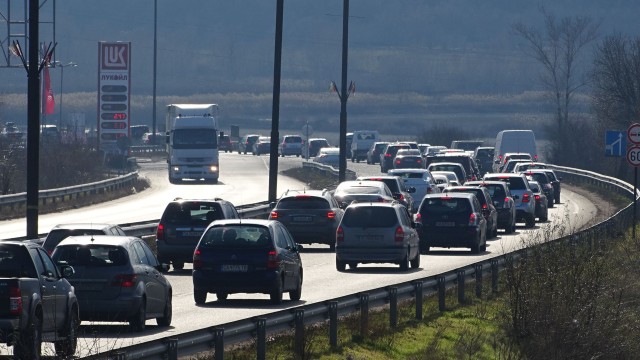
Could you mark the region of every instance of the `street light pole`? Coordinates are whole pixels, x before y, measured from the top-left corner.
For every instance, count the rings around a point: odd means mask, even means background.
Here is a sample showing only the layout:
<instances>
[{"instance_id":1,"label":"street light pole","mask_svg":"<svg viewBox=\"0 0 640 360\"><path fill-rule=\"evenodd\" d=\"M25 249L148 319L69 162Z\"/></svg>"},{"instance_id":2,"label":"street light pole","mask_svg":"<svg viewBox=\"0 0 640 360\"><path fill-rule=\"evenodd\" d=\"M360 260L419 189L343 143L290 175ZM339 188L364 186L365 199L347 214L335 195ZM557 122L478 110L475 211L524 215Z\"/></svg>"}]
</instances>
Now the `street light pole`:
<instances>
[{"instance_id":1,"label":"street light pole","mask_svg":"<svg viewBox=\"0 0 640 360\"><path fill-rule=\"evenodd\" d=\"M157 0L154 0L154 34L153 57L153 84L152 119L152 144L157 146L156 137L157 130L156 115L156 87L157 65Z\"/></svg>"},{"instance_id":2,"label":"street light pole","mask_svg":"<svg viewBox=\"0 0 640 360\"><path fill-rule=\"evenodd\" d=\"M60 103L59 124L59 128L62 128L63 124L63 86L64 72L64 68L69 66L73 67L77 67L78 65L77 63L71 62L64 64L56 60L55 65L61 68L60 89Z\"/></svg>"}]
</instances>

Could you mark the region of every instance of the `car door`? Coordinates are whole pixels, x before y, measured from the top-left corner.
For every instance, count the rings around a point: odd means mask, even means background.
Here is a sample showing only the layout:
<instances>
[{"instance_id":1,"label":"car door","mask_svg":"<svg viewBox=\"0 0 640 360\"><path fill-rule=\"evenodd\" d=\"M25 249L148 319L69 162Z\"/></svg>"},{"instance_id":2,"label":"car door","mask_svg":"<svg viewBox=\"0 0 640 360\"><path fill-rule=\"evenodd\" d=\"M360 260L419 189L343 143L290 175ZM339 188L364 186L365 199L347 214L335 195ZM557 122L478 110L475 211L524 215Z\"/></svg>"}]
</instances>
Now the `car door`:
<instances>
[{"instance_id":1,"label":"car door","mask_svg":"<svg viewBox=\"0 0 640 360\"><path fill-rule=\"evenodd\" d=\"M70 287L66 281L61 278L57 267L43 248L29 249L36 252L34 259L39 260L42 267L40 279L41 291L41 297L43 312L43 331L51 331L63 327L66 319L67 298L67 294L70 290Z\"/></svg>"},{"instance_id":2,"label":"car door","mask_svg":"<svg viewBox=\"0 0 640 360\"><path fill-rule=\"evenodd\" d=\"M131 245L137 256L138 260L138 264L133 264L136 272L136 275L144 281L144 287L147 300L147 313L161 313L164 309L165 294L164 293L164 286L159 282L157 269L151 264L154 264L153 259L149 259L141 241L134 241Z\"/></svg>"},{"instance_id":3,"label":"car door","mask_svg":"<svg viewBox=\"0 0 640 360\"><path fill-rule=\"evenodd\" d=\"M399 220L403 228L404 233L408 234L407 239L409 250L409 256L412 260L415 256L419 256L419 241L417 232L412 225L411 216L406 208L400 208Z\"/></svg>"},{"instance_id":4,"label":"car door","mask_svg":"<svg viewBox=\"0 0 640 360\"><path fill-rule=\"evenodd\" d=\"M296 250L294 245L295 243L289 235L288 231L280 223L276 223L275 230L277 234L276 237L276 244L279 249L283 266L284 278L283 276L284 281L283 288L286 290L291 289L295 287L298 271L296 266L299 255Z\"/></svg>"}]
</instances>

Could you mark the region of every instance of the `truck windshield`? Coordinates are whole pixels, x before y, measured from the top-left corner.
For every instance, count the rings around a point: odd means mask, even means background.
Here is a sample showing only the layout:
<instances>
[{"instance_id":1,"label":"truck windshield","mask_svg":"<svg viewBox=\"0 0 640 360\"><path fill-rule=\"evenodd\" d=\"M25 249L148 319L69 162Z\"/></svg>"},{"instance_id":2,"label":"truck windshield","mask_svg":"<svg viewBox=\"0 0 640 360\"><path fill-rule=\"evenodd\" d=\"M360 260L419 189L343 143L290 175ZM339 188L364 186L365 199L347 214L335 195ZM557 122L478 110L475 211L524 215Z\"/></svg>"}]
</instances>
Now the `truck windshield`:
<instances>
[{"instance_id":1,"label":"truck windshield","mask_svg":"<svg viewBox=\"0 0 640 360\"><path fill-rule=\"evenodd\" d=\"M213 149L217 148L217 142L216 131L212 129L177 129L173 131L173 145L174 149Z\"/></svg>"}]
</instances>

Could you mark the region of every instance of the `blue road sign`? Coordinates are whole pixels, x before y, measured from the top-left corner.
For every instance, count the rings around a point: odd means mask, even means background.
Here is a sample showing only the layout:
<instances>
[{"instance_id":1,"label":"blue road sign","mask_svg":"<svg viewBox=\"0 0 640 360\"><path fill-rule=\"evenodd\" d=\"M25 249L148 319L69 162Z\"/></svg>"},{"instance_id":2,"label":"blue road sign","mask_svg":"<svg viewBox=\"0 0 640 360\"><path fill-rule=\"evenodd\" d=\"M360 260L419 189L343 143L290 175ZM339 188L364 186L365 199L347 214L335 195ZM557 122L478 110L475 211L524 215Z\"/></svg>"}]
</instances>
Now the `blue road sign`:
<instances>
[{"instance_id":1,"label":"blue road sign","mask_svg":"<svg viewBox=\"0 0 640 360\"><path fill-rule=\"evenodd\" d=\"M626 131L607 130L605 137L605 156L612 157L621 157L626 156L627 144L627 140Z\"/></svg>"}]
</instances>

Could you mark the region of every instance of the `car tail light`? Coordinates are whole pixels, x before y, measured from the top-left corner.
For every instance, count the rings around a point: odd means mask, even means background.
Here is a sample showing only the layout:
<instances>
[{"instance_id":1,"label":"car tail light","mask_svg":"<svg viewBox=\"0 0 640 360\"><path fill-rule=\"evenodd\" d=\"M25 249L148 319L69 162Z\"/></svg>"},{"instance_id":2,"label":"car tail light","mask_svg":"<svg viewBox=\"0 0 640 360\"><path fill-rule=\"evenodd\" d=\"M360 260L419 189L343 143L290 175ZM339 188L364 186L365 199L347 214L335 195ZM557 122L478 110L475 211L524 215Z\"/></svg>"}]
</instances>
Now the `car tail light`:
<instances>
[{"instance_id":1,"label":"car tail light","mask_svg":"<svg viewBox=\"0 0 640 360\"><path fill-rule=\"evenodd\" d=\"M339 243L340 242L344 241L344 232L342 227L340 225L337 229L336 234L336 239Z\"/></svg>"},{"instance_id":2,"label":"car tail light","mask_svg":"<svg viewBox=\"0 0 640 360\"><path fill-rule=\"evenodd\" d=\"M401 165L401 161L398 159L394 162L399 165L400 163Z\"/></svg>"},{"instance_id":3,"label":"car tail light","mask_svg":"<svg viewBox=\"0 0 640 360\"><path fill-rule=\"evenodd\" d=\"M330 211L328 212L327 213L327 218L330 219L335 219L336 213L334 211Z\"/></svg>"},{"instance_id":4,"label":"car tail light","mask_svg":"<svg viewBox=\"0 0 640 360\"><path fill-rule=\"evenodd\" d=\"M279 268L280 264L280 261L277 253L276 250L270 250L268 253L267 264L267 268L272 269Z\"/></svg>"},{"instance_id":5,"label":"car tail light","mask_svg":"<svg viewBox=\"0 0 640 360\"><path fill-rule=\"evenodd\" d=\"M395 233L394 240L397 242L402 242L404 239L404 232L401 226L398 226L395 231Z\"/></svg>"},{"instance_id":6,"label":"car tail light","mask_svg":"<svg viewBox=\"0 0 640 360\"><path fill-rule=\"evenodd\" d=\"M524 203L528 203L530 200L530 195L526 193L525 193L522 198L522 202Z\"/></svg>"},{"instance_id":7,"label":"car tail light","mask_svg":"<svg viewBox=\"0 0 640 360\"><path fill-rule=\"evenodd\" d=\"M471 226L475 226L477 218L475 213L471 213L469 219L469 225Z\"/></svg>"},{"instance_id":8,"label":"car tail light","mask_svg":"<svg viewBox=\"0 0 640 360\"><path fill-rule=\"evenodd\" d=\"M509 197L505 197L504 202L504 207L507 207L510 199Z\"/></svg>"},{"instance_id":9,"label":"car tail light","mask_svg":"<svg viewBox=\"0 0 640 360\"><path fill-rule=\"evenodd\" d=\"M20 289L16 284L9 289L9 293L10 299L9 305L10 315L19 315L22 313L23 307L21 293Z\"/></svg>"},{"instance_id":10,"label":"car tail light","mask_svg":"<svg viewBox=\"0 0 640 360\"><path fill-rule=\"evenodd\" d=\"M276 211L271 211L270 216L271 219L278 219L278 212Z\"/></svg>"},{"instance_id":11,"label":"car tail light","mask_svg":"<svg viewBox=\"0 0 640 360\"><path fill-rule=\"evenodd\" d=\"M538 160L538 155L534 155L534 161L537 162Z\"/></svg>"},{"instance_id":12,"label":"car tail light","mask_svg":"<svg viewBox=\"0 0 640 360\"><path fill-rule=\"evenodd\" d=\"M156 239L157 240L164 240L164 225L161 223L159 223L157 228Z\"/></svg>"},{"instance_id":13,"label":"car tail light","mask_svg":"<svg viewBox=\"0 0 640 360\"><path fill-rule=\"evenodd\" d=\"M482 209L484 210L488 209L488 207L486 203L485 203L483 204L482 205Z\"/></svg>"},{"instance_id":14,"label":"car tail light","mask_svg":"<svg viewBox=\"0 0 640 360\"><path fill-rule=\"evenodd\" d=\"M417 161L416 162L421 164L422 162L422 160L421 159L417 159Z\"/></svg>"},{"instance_id":15,"label":"car tail light","mask_svg":"<svg viewBox=\"0 0 640 360\"><path fill-rule=\"evenodd\" d=\"M133 287L136 285L137 277L135 274L119 274L118 276L117 274L111 284L112 286L127 287Z\"/></svg>"},{"instance_id":16,"label":"car tail light","mask_svg":"<svg viewBox=\"0 0 640 360\"><path fill-rule=\"evenodd\" d=\"M403 194L399 194L398 196L398 200L400 201L404 201L405 199L404 195Z\"/></svg>"},{"instance_id":17,"label":"car tail light","mask_svg":"<svg viewBox=\"0 0 640 360\"><path fill-rule=\"evenodd\" d=\"M386 156L384 157L389 157L390 159L391 155L392 154L388 153L384 155Z\"/></svg>"},{"instance_id":18,"label":"car tail light","mask_svg":"<svg viewBox=\"0 0 640 360\"><path fill-rule=\"evenodd\" d=\"M417 223L422 224L422 217L421 213L417 213L414 217L414 222Z\"/></svg>"},{"instance_id":19,"label":"car tail light","mask_svg":"<svg viewBox=\"0 0 640 360\"><path fill-rule=\"evenodd\" d=\"M534 196L536 201L539 201L540 199L540 195L535 194L537 195Z\"/></svg>"},{"instance_id":20,"label":"car tail light","mask_svg":"<svg viewBox=\"0 0 640 360\"><path fill-rule=\"evenodd\" d=\"M431 187L430 186L427 190L427 193L432 193L433 192L433 188Z\"/></svg>"},{"instance_id":21,"label":"car tail light","mask_svg":"<svg viewBox=\"0 0 640 360\"><path fill-rule=\"evenodd\" d=\"M202 264L201 252L199 248L196 248L193 255L193 270L199 270L202 268L203 262Z\"/></svg>"}]
</instances>

